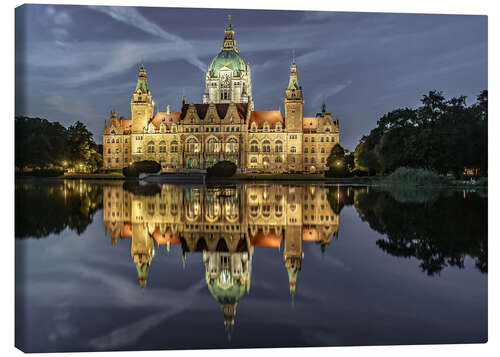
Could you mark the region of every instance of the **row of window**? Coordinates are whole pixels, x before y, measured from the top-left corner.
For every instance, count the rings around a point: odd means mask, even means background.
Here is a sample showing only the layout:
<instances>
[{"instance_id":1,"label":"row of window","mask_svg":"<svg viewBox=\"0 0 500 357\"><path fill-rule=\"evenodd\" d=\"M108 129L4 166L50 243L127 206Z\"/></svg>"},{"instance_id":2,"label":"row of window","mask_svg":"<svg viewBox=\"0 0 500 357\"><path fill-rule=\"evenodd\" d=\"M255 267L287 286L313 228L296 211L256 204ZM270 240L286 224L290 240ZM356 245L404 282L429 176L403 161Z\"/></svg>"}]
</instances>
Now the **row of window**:
<instances>
[{"instance_id":1,"label":"row of window","mask_svg":"<svg viewBox=\"0 0 500 357\"><path fill-rule=\"evenodd\" d=\"M120 148L116 148L115 151L116 154L119 154L120 152ZM107 153L110 154L112 153L111 148L108 148ZM124 148L124 153L127 154L128 154L128 148Z\"/></svg>"},{"instance_id":2,"label":"row of window","mask_svg":"<svg viewBox=\"0 0 500 357\"><path fill-rule=\"evenodd\" d=\"M325 153L325 148L323 147L321 147L320 151L321 153ZM311 151L310 151L311 153L315 153L315 148L313 147L311 147ZM309 151L308 148L304 148L304 153L308 153Z\"/></svg>"},{"instance_id":3,"label":"row of window","mask_svg":"<svg viewBox=\"0 0 500 357\"><path fill-rule=\"evenodd\" d=\"M111 143L120 143L120 139L118 138L117 137L116 142L114 138L111 139L109 137L106 141L106 143L110 144ZM125 138L124 141L124 143L128 143L128 138Z\"/></svg>"},{"instance_id":4,"label":"row of window","mask_svg":"<svg viewBox=\"0 0 500 357\"><path fill-rule=\"evenodd\" d=\"M326 139L325 137L321 137L320 140L320 142L326 142L324 141L329 142L330 140L330 139L327 135ZM305 142L309 142L309 139L306 135L304 139ZM311 142L315 142L315 137L311 137ZM332 142L336 141L333 138L332 137Z\"/></svg>"},{"instance_id":5,"label":"row of window","mask_svg":"<svg viewBox=\"0 0 500 357\"><path fill-rule=\"evenodd\" d=\"M206 127L205 130L205 132L219 132L221 128L217 127ZM226 132L239 132L241 128L237 127L226 127ZM187 128L186 127L185 132L200 132L200 130L197 126L196 128L190 127L192 128Z\"/></svg>"},{"instance_id":6,"label":"row of window","mask_svg":"<svg viewBox=\"0 0 500 357\"><path fill-rule=\"evenodd\" d=\"M310 160L310 163L313 164L317 161L315 159L313 156ZM309 160L306 156L304 159L304 163L308 163L309 161ZM323 156L320 161L321 163L325 163L325 159Z\"/></svg>"}]
</instances>

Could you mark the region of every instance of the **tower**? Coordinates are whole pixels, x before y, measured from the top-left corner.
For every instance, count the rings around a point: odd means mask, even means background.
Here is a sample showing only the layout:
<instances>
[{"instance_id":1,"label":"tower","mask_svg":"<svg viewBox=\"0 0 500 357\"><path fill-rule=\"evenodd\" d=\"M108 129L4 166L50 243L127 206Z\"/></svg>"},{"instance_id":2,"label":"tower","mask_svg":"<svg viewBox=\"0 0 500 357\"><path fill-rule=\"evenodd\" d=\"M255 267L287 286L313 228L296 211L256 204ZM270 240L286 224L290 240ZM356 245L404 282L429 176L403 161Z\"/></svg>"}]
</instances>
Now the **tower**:
<instances>
[{"instance_id":1,"label":"tower","mask_svg":"<svg viewBox=\"0 0 500 357\"><path fill-rule=\"evenodd\" d=\"M287 149L288 153L287 158L289 171L300 171L303 169L302 148L302 133L303 107L304 103L303 100L302 89L298 81L298 73L294 57L290 67L289 82L285 92L284 102L285 116L285 124L287 135Z\"/></svg>"},{"instance_id":2,"label":"tower","mask_svg":"<svg viewBox=\"0 0 500 357\"><path fill-rule=\"evenodd\" d=\"M290 67L289 82L285 92L284 104L285 108L285 114L286 128L288 132L295 132L302 131L303 102L302 89L298 81L298 75L297 66L294 58Z\"/></svg>"},{"instance_id":3,"label":"tower","mask_svg":"<svg viewBox=\"0 0 500 357\"><path fill-rule=\"evenodd\" d=\"M149 119L153 117L154 111L154 106L147 82L147 73L143 65L140 66L136 87L131 100L132 133L143 133L148 123Z\"/></svg>"}]
</instances>

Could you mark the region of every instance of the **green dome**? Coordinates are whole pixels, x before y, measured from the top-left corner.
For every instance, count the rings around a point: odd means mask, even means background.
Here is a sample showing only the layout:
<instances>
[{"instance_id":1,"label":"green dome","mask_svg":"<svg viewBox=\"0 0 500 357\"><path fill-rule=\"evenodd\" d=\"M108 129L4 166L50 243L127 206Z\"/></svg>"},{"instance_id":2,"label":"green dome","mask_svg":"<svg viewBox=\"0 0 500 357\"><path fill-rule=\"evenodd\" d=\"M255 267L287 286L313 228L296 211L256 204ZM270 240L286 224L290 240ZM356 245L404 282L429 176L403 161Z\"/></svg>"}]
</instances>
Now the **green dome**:
<instances>
[{"instance_id":1,"label":"green dome","mask_svg":"<svg viewBox=\"0 0 500 357\"><path fill-rule=\"evenodd\" d=\"M240 55L236 51L230 50L223 50L213 59L209 67L209 73L212 78L218 76L218 72L224 67L227 67L234 71L236 76L241 74L239 72L246 71L246 65L244 61Z\"/></svg>"},{"instance_id":2,"label":"green dome","mask_svg":"<svg viewBox=\"0 0 500 357\"><path fill-rule=\"evenodd\" d=\"M224 304L232 304L238 301L244 295L245 291L245 287L239 280L234 282L232 286L227 289L223 289L218 285L216 280L212 279L208 285L209 290L213 296L219 303Z\"/></svg>"}]
</instances>

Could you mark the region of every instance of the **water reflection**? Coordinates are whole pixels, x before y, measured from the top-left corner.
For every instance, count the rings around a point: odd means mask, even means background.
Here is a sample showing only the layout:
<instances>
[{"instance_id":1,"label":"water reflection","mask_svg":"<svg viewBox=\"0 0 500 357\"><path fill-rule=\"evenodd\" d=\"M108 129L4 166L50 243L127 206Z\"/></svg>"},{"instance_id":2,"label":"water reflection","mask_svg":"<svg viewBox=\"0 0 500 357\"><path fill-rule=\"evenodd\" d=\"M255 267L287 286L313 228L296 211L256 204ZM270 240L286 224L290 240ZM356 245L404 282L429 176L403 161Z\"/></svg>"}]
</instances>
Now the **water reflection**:
<instances>
[{"instance_id":1,"label":"water reflection","mask_svg":"<svg viewBox=\"0 0 500 357\"><path fill-rule=\"evenodd\" d=\"M245 309L256 309L256 296L268 294L264 304L270 304L279 294L279 304L274 307L280 317L271 322L277 326L290 316L290 304L283 304L285 288L291 303L299 296L294 311L302 323L316 319L314 311L332 312L329 326L322 327L333 336L340 327L332 320L335 315L342 328L357 319L388 319L398 324L397 318L378 314L384 311L396 311L398 302L393 297L415 288L408 298L415 298L415 310L426 311L429 319L442 309L431 311L436 302L430 302L422 287L437 288L447 302L461 295L451 288L454 284L432 285L436 279L416 280L418 268L427 275L439 278L442 271L464 269L472 259L475 265L473 278L469 275L469 292L482 294L481 281L472 286L479 273L487 273L487 196L476 192L456 191L386 191L369 187L312 185L252 184L225 186L188 186L166 185L140 186L122 182L92 183L81 181L26 181L16 182L16 236L23 251L16 252L17 283L22 289L46 282L52 284L53 271L65 274L70 282L61 289L46 289L26 295L27 306L35 306L39 299L65 293L70 285L87 286L81 275L71 275L69 266L79 259L82 272L88 267L98 275L123 274L126 278L113 283L131 296L142 289L143 295L159 292L153 287L165 288L165 274L175 272L177 280L204 276L203 291L209 291L216 304L203 297L213 312L217 303L220 308L217 324L224 322L227 336L230 340L235 328L238 305L242 316ZM411 342L405 333L391 339L386 331L377 337L374 329L352 344ZM54 248L52 262L62 259L67 250L77 247L67 265L45 264L45 259L38 260L39 250L46 241ZM24 238L59 237L66 230L87 238L67 245L64 240L32 241ZM125 316L110 304L105 290L98 302L98 307L118 317ZM385 278L388 270L401 269L403 258L412 258L419 263L406 265L394 283ZM176 256L180 251L179 263L187 269L175 269L166 255ZM355 335L359 326L345 329L344 341ZM41 337L33 351L58 350L44 347ZM471 317L483 304L475 302L469 305ZM106 233L104 241L98 233L93 241L89 236L103 228ZM324 334L325 345L342 344ZM85 326L88 317L83 313L76 326ZM310 297L313 290L315 299L320 291L327 301L314 300ZM219 345L200 340L198 348ZM240 337L240 346L262 347L245 341ZM263 278L263 263L272 265ZM477 315L476 326L483 326L482 315ZM444 342L427 336L422 342ZM26 329L20 318L15 329ZM239 332L248 316L237 323ZM337 269L344 264L354 271ZM448 341L456 341L450 331ZM98 221L84 234L93 220ZM88 309L89 315L101 311ZM198 320L191 318L190 323L199 324ZM87 338L94 342L91 330ZM307 340L300 340L301 345L308 345ZM101 259L89 260L97 254ZM338 303L330 306L331 298ZM351 318L354 310L360 313ZM156 269L162 274L150 273ZM193 345L179 343L180 347ZM252 279L252 267L256 274Z\"/></svg>"},{"instance_id":2,"label":"water reflection","mask_svg":"<svg viewBox=\"0 0 500 357\"><path fill-rule=\"evenodd\" d=\"M352 196L351 188L330 188L318 186L287 186L277 185L244 185L233 187L187 187L163 185L159 193L151 195L130 192L120 187L104 187L104 222L114 246L119 239L131 239L131 257L137 269L139 284L144 287L147 283L148 275L155 253L155 249L171 249L171 245L181 245L184 265L186 261L186 254L201 254L205 268L205 280L211 294L220 303L226 328L229 334L233 326L238 302L250 289L252 262L255 246L283 250L283 263L288 273L290 295L295 294L303 257L303 242L317 243L323 252L333 239L338 237L339 214L346 197Z\"/></svg>"}]
</instances>

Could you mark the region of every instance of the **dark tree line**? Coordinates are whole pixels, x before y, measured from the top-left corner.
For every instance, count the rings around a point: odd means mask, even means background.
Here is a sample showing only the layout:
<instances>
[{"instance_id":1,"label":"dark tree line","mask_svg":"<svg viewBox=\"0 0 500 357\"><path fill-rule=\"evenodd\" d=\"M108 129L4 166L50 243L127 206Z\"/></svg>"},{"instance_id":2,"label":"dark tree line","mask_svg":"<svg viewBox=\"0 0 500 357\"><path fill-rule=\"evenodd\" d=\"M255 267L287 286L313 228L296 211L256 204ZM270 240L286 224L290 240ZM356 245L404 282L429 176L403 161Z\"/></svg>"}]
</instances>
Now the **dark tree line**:
<instances>
[{"instance_id":1,"label":"dark tree line","mask_svg":"<svg viewBox=\"0 0 500 357\"><path fill-rule=\"evenodd\" d=\"M378 120L377 127L372 130L368 136L363 136L355 150L355 162L357 167L372 174L393 172L397 167L409 167L429 169L442 174L452 173L456 176L461 176L466 169L475 176L487 176L487 137L488 115L488 93L485 89L477 98L477 101L470 106L466 106L466 96L446 100L441 92L431 91L421 99L422 105L415 109L406 108L398 109L388 113Z\"/></svg>"},{"instance_id":2,"label":"dark tree line","mask_svg":"<svg viewBox=\"0 0 500 357\"><path fill-rule=\"evenodd\" d=\"M88 130L84 124L78 121L74 124L67 128L56 122L51 122L46 119L23 117L15 117L15 165L17 170L22 171L29 169L44 169L58 167L71 167L80 168L80 164L84 167L95 170L102 166L102 156L100 152L102 149L94 142L92 133Z\"/></svg>"}]
</instances>

